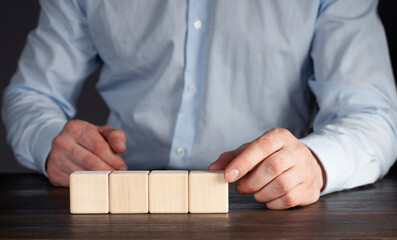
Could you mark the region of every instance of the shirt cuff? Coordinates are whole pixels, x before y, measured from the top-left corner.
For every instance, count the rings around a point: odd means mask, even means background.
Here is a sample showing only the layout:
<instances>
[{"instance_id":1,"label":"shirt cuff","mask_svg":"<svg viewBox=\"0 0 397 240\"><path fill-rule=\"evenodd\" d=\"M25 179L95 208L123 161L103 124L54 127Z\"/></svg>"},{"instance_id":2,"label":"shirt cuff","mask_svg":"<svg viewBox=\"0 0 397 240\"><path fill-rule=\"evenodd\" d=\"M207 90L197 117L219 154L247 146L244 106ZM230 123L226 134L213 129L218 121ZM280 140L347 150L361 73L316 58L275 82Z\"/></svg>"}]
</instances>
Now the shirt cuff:
<instances>
[{"instance_id":1,"label":"shirt cuff","mask_svg":"<svg viewBox=\"0 0 397 240\"><path fill-rule=\"evenodd\" d=\"M56 119L58 120L50 121L42 125L33 141L33 148L32 155L36 165L37 169L41 172L47 177L48 177L46 170L46 161L51 148L53 139L61 132L63 128L67 121Z\"/></svg>"},{"instance_id":2,"label":"shirt cuff","mask_svg":"<svg viewBox=\"0 0 397 240\"><path fill-rule=\"evenodd\" d=\"M318 158L322 164L326 174L326 183L325 187L321 193L323 195L337 191L343 190L345 185L348 180L349 176L349 164L347 156L344 155L344 151L340 144L333 139L330 139L329 137L322 134L313 133L299 140L308 147Z\"/></svg>"}]
</instances>

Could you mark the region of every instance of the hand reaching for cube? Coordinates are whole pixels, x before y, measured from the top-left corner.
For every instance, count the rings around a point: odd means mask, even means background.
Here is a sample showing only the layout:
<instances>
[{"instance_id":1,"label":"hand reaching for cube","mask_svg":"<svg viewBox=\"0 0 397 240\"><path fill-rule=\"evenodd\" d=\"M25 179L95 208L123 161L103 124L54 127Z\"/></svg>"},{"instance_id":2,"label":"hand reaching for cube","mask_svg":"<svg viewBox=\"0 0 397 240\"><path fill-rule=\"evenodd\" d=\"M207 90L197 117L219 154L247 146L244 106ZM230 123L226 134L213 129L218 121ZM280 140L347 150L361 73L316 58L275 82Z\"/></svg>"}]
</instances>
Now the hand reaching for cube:
<instances>
[{"instance_id":1,"label":"hand reaching for cube","mask_svg":"<svg viewBox=\"0 0 397 240\"><path fill-rule=\"evenodd\" d=\"M264 202L271 209L284 209L296 206L303 206L316 202L319 198L320 192L325 184L325 174L321 164L310 150L286 129L275 128L270 130L250 143L244 144L235 150L221 154L219 158L209 166L209 170L225 170L225 179L229 182L239 181L235 184L237 193L246 194L253 193L254 198L259 202Z\"/></svg>"}]
</instances>

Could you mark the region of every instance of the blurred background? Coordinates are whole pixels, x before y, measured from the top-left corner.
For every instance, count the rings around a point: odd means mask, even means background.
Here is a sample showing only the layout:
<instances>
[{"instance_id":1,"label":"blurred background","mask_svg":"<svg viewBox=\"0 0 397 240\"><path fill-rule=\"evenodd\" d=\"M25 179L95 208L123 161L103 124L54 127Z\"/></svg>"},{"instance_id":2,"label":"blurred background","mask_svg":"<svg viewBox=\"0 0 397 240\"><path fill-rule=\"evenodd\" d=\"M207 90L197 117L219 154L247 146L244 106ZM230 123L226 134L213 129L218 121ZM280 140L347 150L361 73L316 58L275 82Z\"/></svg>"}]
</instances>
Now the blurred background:
<instances>
[{"instance_id":1,"label":"blurred background","mask_svg":"<svg viewBox=\"0 0 397 240\"><path fill-rule=\"evenodd\" d=\"M37 0L2 0L0 4L0 94L1 92L0 105L1 105L3 91L8 84L17 67L18 60L26 41L27 34L36 27L40 9L39 4ZM101 125L105 124L109 111L104 103L95 90L95 85L98 79L98 71L90 76L85 83L77 105L77 114L76 118L88 121L94 124ZM395 8L393 8L394 0L380 0L378 9L380 17L383 22L386 31L395 77L397 70L397 25ZM16 161L12 151L6 142L6 135L4 126L1 122L0 127L0 173L11 173L32 172L23 167ZM397 165L395 164L391 171L393 174L397 174Z\"/></svg>"}]
</instances>

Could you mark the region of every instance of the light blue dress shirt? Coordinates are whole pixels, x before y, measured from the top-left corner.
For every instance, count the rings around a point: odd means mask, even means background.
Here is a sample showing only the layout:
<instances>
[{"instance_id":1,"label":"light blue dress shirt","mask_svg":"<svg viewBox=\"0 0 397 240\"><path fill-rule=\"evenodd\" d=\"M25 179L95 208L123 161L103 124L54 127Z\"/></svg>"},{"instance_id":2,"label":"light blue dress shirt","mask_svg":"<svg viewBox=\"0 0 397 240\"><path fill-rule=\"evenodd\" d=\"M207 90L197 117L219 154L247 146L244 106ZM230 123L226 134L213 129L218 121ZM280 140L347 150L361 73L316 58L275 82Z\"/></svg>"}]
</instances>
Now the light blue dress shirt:
<instances>
[{"instance_id":1,"label":"light blue dress shirt","mask_svg":"<svg viewBox=\"0 0 397 240\"><path fill-rule=\"evenodd\" d=\"M111 110L108 123L125 131L127 136L127 152L121 155L131 169L206 169L222 152L234 149L275 127L287 128L318 156L325 168L328 180L323 194L374 182L385 174L396 159L397 151L396 127L397 121L396 91L383 28L376 11L377 0L313 0L213 1L209 0L141 1L70 0L66 1L41 1L42 9L38 26L29 36L16 73L4 94L3 119L8 130L8 142L12 145L17 159L25 166L45 173L45 163L53 138L60 133L66 121L74 117L76 110L75 105L85 78L102 64L102 69L97 89Z\"/></svg>"}]
</instances>

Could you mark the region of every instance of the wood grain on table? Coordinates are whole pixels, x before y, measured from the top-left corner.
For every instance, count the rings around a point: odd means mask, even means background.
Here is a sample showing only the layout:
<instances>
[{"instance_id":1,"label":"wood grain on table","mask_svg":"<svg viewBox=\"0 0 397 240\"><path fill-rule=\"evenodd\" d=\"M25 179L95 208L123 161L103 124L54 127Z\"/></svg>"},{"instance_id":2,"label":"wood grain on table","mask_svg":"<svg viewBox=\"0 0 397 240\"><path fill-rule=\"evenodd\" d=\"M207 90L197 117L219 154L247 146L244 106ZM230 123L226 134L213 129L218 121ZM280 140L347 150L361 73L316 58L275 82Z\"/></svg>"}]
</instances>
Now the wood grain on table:
<instances>
[{"instance_id":1,"label":"wood grain on table","mask_svg":"<svg viewBox=\"0 0 397 240\"><path fill-rule=\"evenodd\" d=\"M234 186L230 184L230 212L226 214L150 214L106 215L70 215L69 210L69 189L52 187L44 176L33 174L2 174L0 178L0 239L121 239L130 238L153 239L213 239L286 238L315 239L324 238L334 239L339 238L356 238L397 239L397 176L388 176L375 184L347 191L324 196L316 203L309 206L280 211L269 210L262 204L255 202L251 195L238 195L234 190Z\"/></svg>"}]
</instances>

